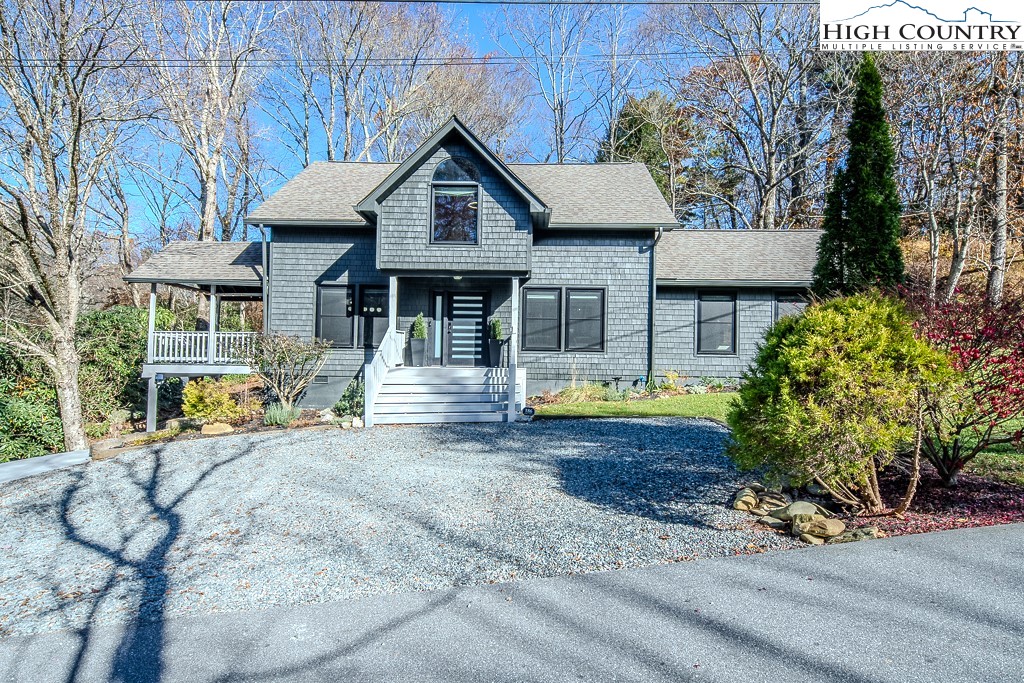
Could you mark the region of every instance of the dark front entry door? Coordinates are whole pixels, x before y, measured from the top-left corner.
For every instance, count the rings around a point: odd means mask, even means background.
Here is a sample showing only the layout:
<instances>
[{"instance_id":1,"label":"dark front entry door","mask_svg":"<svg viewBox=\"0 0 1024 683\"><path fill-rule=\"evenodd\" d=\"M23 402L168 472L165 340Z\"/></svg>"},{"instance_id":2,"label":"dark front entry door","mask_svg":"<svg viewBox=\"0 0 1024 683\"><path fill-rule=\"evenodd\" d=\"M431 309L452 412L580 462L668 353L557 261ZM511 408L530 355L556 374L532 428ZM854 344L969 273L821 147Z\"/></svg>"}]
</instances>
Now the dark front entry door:
<instances>
[{"instance_id":1,"label":"dark front entry door","mask_svg":"<svg viewBox=\"0 0 1024 683\"><path fill-rule=\"evenodd\" d=\"M457 292L446 292L446 327L445 364L449 366L486 366L486 316L485 311L486 297L485 293Z\"/></svg>"}]
</instances>

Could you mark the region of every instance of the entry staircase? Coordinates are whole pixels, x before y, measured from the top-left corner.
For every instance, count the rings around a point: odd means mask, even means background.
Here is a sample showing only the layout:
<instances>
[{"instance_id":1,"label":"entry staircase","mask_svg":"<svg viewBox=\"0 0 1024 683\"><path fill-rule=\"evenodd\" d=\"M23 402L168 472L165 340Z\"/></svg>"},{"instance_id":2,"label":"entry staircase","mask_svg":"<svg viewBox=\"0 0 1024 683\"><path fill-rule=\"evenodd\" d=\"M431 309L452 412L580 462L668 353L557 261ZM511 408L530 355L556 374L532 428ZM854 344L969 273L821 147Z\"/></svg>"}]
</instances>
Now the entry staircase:
<instances>
[{"instance_id":1,"label":"entry staircase","mask_svg":"<svg viewBox=\"0 0 1024 683\"><path fill-rule=\"evenodd\" d=\"M407 367L402 364L405 337L402 333L389 329L372 361L365 367L365 425L450 423L463 422L502 422L511 420L522 411L525 395L525 373L512 368L472 367ZM509 410L510 377L515 379L515 410Z\"/></svg>"},{"instance_id":2,"label":"entry staircase","mask_svg":"<svg viewBox=\"0 0 1024 683\"><path fill-rule=\"evenodd\" d=\"M500 422L508 420L508 384L509 374L507 368L396 367L388 371L378 391L373 408L372 423L377 424L398 424L476 422ZM516 395L517 409L522 406L522 384L518 383Z\"/></svg>"}]
</instances>

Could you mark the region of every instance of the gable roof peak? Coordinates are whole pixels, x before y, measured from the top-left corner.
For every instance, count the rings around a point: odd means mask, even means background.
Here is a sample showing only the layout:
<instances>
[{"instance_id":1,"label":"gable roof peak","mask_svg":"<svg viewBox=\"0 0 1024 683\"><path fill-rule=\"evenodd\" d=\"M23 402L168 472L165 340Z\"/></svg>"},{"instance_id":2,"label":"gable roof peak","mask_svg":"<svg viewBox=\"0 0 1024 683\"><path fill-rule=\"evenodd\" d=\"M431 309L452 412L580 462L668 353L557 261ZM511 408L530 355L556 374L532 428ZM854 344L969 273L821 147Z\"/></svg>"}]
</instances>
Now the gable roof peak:
<instances>
[{"instance_id":1,"label":"gable roof peak","mask_svg":"<svg viewBox=\"0 0 1024 683\"><path fill-rule=\"evenodd\" d=\"M449 134L456 133L510 185L529 205L531 214L542 219L550 214L550 210L532 190L454 114L424 141L375 188L354 207L356 211L372 222L378 210L381 199L387 194L410 172L421 164L442 142Z\"/></svg>"}]
</instances>

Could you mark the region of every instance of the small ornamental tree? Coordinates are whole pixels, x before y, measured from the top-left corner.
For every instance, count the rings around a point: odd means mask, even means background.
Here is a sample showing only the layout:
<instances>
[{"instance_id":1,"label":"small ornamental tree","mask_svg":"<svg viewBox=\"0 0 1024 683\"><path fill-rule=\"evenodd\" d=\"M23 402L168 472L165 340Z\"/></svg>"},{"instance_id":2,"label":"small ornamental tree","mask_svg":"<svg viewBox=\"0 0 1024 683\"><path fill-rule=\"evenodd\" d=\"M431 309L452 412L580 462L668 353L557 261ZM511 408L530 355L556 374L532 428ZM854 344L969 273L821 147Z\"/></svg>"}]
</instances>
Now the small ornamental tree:
<instances>
[{"instance_id":1,"label":"small ornamental tree","mask_svg":"<svg viewBox=\"0 0 1024 683\"><path fill-rule=\"evenodd\" d=\"M901 302L874 294L862 294L812 305L800 316L784 317L770 329L728 416L735 442L729 453L744 470L766 466L774 473L802 483L816 482L838 501L871 515L886 510L879 486L878 471L890 464L898 452L912 448L919 428L919 393L924 386L940 383L949 372L945 356L915 336L912 321ZM914 478L900 508L908 506L917 482Z\"/></svg>"},{"instance_id":2,"label":"small ornamental tree","mask_svg":"<svg viewBox=\"0 0 1024 683\"><path fill-rule=\"evenodd\" d=\"M904 262L899 243L901 209L894 174L895 153L883 105L883 88L881 78L870 54L865 54L856 76L856 93L847 135L850 145L846 163L837 172L827 194L822 236L818 247L818 260L814 270L814 292L821 297L850 294L877 286L887 289L896 288L904 279Z\"/></svg>"},{"instance_id":3,"label":"small ornamental tree","mask_svg":"<svg viewBox=\"0 0 1024 683\"><path fill-rule=\"evenodd\" d=\"M291 410L306 388L323 367L326 362L331 343L327 340L315 339L306 341L296 337L278 333L258 336L247 359L251 369L276 396L281 405L287 410Z\"/></svg>"},{"instance_id":4,"label":"small ornamental tree","mask_svg":"<svg viewBox=\"0 0 1024 683\"><path fill-rule=\"evenodd\" d=\"M955 485L959 471L980 453L995 444L1024 443L1024 303L1019 299L1005 301L997 308L989 304L984 289L962 289L948 304L930 301L925 291L906 294L918 318L915 324L921 336L934 346L947 352L957 376L950 392L926 392L926 430L923 442L923 454L935 467L945 486Z\"/></svg>"}]
</instances>

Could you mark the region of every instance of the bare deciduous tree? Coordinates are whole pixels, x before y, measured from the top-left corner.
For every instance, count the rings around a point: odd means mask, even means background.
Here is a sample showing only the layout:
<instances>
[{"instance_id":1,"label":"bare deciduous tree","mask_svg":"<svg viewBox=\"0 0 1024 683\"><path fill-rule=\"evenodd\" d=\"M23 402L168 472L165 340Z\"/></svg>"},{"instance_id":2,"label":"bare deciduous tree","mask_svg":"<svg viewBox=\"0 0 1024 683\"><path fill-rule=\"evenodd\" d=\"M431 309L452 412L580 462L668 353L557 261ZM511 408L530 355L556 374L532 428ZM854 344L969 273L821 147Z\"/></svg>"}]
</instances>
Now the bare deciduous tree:
<instances>
[{"instance_id":1,"label":"bare deciduous tree","mask_svg":"<svg viewBox=\"0 0 1024 683\"><path fill-rule=\"evenodd\" d=\"M588 93L585 83L589 66L585 50L592 42L591 33L598 10L598 5L580 3L542 6L516 5L503 5L499 20L491 26L495 39L509 55L522 58L522 67L532 81L548 130L547 150L544 160L560 163L582 158L591 151L586 143L594 137L591 130L591 114L598 104Z\"/></svg>"},{"instance_id":2,"label":"bare deciduous tree","mask_svg":"<svg viewBox=\"0 0 1024 683\"><path fill-rule=\"evenodd\" d=\"M0 285L20 303L6 310L0 330L2 342L42 360L54 379L67 450L86 448L79 383L80 356L76 346L77 324L94 244L96 214L89 205L100 200L99 188L109 181L107 164L121 142L126 125L138 117L137 84L128 81L130 70L121 67L136 51L136 44L127 35L123 23L134 8L122 1L6 0L0 6L0 136L11 153L3 159L7 167L0 176L0 231L4 236L0 261Z\"/></svg>"}]
</instances>

